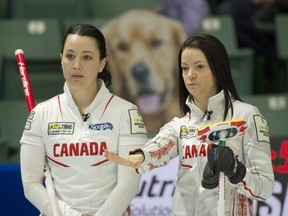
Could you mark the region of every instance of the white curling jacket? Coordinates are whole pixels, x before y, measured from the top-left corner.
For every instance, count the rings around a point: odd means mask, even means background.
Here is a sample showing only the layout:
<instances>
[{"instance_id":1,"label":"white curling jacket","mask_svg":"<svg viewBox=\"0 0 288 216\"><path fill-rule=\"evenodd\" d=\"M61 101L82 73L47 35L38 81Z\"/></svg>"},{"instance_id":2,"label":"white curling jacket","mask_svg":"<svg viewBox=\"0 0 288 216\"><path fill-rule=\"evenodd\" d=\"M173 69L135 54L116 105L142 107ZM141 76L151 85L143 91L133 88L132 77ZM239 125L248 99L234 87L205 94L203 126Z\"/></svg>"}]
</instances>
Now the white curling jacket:
<instances>
[{"instance_id":1,"label":"white curling jacket","mask_svg":"<svg viewBox=\"0 0 288 216\"><path fill-rule=\"evenodd\" d=\"M46 191L42 184L43 180L43 169L45 158L47 158L53 180L56 193L63 216L74 216L82 214L88 214L98 216L122 216L137 192L141 176L136 173L129 167L121 166L107 160L104 156L105 148L126 157L131 149L143 146L147 141L146 130L142 119L136 106L110 93L102 80L98 80L99 90L94 100L84 111L91 115L84 121L65 83L64 93L37 105L28 118L21 140L21 172L25 195L31 203L47 216L51 216L51 209Z\"/></svg>"},{"instance_id":2,"label":"white curling jacket","mask_svg":"<svg viewBox=\"0 0 288 216\"><path fill-rule=\"evenodd\" d=\"M159 133L142 148L145 156L145 160L138 169L140 173L142 173L167 164L172 159L179 156L178 176L172 204L171 215L176 216L210 216L217 215L218 197L218 188L208 190L202 187L201 183L203 171L207 161L207 152L211 146L205 143L201 143L197 140L196 131L199 126L215 123L223 121L224 107L224 93L222 91L209 99L208 111L213 111L209 121L206 116L188 97L186 104L190 107L190 111L183 118L175 118L160 129ZM241 162L245 165L247 170L246 175L242 181L236 185L232 185L226 176L225 195L225 216L249 216L253 215L252 202L253 199L262 201L266 199L273 193L274 181L274 177L270 155L270 143L267 122L256 107L240 101L234 100L233 105L234 113L232 117L230 108L226 120L244 119L248 125L245 135L225 142L230 147ZM177 172L175 169L170 172Z\"/></svg>"}]
</instances>

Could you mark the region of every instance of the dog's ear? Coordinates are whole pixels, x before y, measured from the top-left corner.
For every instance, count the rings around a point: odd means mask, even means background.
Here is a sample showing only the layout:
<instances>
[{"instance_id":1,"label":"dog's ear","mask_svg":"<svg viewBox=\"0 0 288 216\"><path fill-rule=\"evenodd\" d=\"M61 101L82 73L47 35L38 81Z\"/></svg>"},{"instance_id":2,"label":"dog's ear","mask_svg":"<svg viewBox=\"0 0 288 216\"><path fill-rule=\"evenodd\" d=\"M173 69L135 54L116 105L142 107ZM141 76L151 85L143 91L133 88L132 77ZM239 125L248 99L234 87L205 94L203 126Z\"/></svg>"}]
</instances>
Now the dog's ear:
<instances>
[{"instance_id":1,"label":"dog's ear","mask_svg":"<svg viewBox=\"0 0 288 216\"><path fill-rule=\"evenodd\" d=\"M121 71L120 73L119 68L117 68L108 51L108 56L107 61L108 59L109 69L112 77L112 81L111 90L113 94L120 96L122 95L122 90L124 86L123 85L123 79L121 77Z\"/></svg>"},{"instance_id":2,"label":"dog's ear","mask_svg":"<svg viewBox=\"0 0 288 216\"><path fill-rule=\"evenodd\" d=\"M175 42L174 44L175 60L175 66L174 70L175 72L175 76L177 76L178 66L177 58L178 54L179 51L182 45L182 44L186 39L187 35L185 30L184 29L183 25L177 20L170 18L168 18L172 20L170 21L171 25L173 38Z\"/></svg>"},{"instance_id":3,"label":"dog's ear","mask_svg":"<svg viewBox=\"0 0 288 216\"><path fill-rule=\"evenodd\" d=\"M187 36L187 35L183 26L179 21L173 19L171 22L172 26L172 30L174 41L176 42L175 45L177 46L176 49L177 50L179 50L182 44L185 40Z\"/></svg>"},{"instance_id":4,"label":"dog's ear","mask_svg":"<svg viewBox=\"0 0 288 216\"><path fill-rule=\"evenodd\" d=\"M102 26L101 27L100 29L102 33L103 33L106 38L106 42L109 39L108 36L109 35L114 32L110 32L116 29L112 28L116 25L118 24L116 23L117 19L115 18L113 18L110 20Z\"/></svg>"},{"instance_id":5,"label":"dog's ear","mask_svg":"<svg viewBox=\"0 0 288 216\"><path fill-rule=\"evenodd\" d=\"M114 18L100 28L102 29L100 29L104 36L106 41L107 56L108 56L107 61L109 65L110 72L112 77L112 89L111 89L113 93L120 96L122 91L123 85L123 81L121 78L121 72L116 70L119 70L115 64L112 51L112 46L111 48L112 41L117 35L118 28L117 27L117 18Z\"/></svg>"}]
</instances>

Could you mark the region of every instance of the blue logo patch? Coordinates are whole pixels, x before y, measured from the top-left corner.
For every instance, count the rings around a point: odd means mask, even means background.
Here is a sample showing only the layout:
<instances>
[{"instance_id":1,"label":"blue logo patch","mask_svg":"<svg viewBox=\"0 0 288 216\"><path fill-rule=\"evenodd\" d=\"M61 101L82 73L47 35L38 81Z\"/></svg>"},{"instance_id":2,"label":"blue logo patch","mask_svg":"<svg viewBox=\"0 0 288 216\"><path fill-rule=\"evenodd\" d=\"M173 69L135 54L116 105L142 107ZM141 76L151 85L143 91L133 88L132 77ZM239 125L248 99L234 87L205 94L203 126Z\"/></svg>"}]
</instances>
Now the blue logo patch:
<instances>
[{"instance_id":1,"label":"blue logo patch","mask_svg":"<svg viewBox=\"0 0 288 216\"><path fill-rule=\"evenodd\" d=\"M89 125L89 129L92 130L104 131L105 130L111 130L113 129L113 125L112 124L107 122L107 123L91 124Z\"/></svg>"}]
</instances>

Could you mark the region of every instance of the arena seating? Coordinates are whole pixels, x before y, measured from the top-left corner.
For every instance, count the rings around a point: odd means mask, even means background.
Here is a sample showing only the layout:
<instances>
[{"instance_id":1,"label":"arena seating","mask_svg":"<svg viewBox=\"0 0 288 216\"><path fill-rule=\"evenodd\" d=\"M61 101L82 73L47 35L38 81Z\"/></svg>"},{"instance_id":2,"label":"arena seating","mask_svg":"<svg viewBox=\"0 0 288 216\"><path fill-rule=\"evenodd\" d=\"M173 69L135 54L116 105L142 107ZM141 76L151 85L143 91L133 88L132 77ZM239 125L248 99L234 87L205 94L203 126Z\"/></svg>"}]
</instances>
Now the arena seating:
<instances>
[{"instance_id":1,"label":"arena seating","mask_svg":"<svg viewBox=\"0 0 288 216\"><path fill-rule=\"evenodd\" d=\"M63 76L60 61L60 51L62 35L60 22L55 19L29 20L23 19L13 19L11 20L0 20L0 29L5 29L5 31L1 31L0 38L0 42L1 46L0 53L2 57L1 76L0 81L1 90L0 95L0 100L12 100L23 99L24 95L21 80L14 53L16 49L23 49L26 61L26 63L35 99L47 99L62 91L63 85Z\"/></svg>"}]
</instances>

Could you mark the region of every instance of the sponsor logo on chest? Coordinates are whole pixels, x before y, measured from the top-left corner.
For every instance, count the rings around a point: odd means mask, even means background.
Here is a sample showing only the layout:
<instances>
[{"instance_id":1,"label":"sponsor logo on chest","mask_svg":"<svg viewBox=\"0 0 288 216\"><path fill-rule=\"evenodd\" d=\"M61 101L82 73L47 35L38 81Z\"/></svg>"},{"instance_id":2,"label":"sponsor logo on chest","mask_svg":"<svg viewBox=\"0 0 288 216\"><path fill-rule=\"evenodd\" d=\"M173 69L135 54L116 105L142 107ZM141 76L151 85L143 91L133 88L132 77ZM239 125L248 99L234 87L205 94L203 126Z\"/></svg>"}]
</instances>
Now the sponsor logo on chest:
<instances>
[{"instance_id":1,"label":"sponsor logo on chest","mask_svg":"<svg viewBox=\"0 0 288 216\"><path fill-rule=\"evenodd\" d=\"M198 128L194 127L191 126L187 128L186 126L181 126L180 131L180 136L179 134L180 139L189 139L195 137L196 137L197 129Z\"/></svg>"},{"instance_id":2,"label":"sponsor logo on chest","mask_svg":"<svg viewBox=\"0 0 288 216\"><path fill-rule=\"evenodd\" d=\"M111 123L107 122L106 123L102 123L90 124L89 127L90 130L104 131L105 130L111 130L113 129L113 125Z\"/></svg>"},{"instance_id":3,"label":"sponsor logo on chest","mask_svg":"<svg viewBox=\"0 0 288 216\"><path fill-rule=\"evenodd\" d=\"M73 122L52 122L48 124L48 135L57 135L61 134L72 135L74 133L75 123Z\"/></svg>"}]
</instances>

